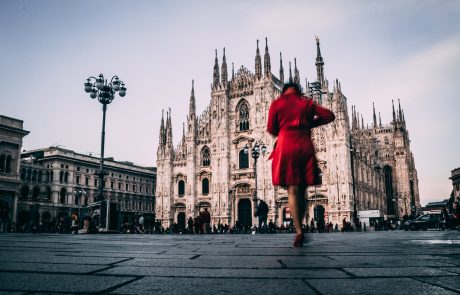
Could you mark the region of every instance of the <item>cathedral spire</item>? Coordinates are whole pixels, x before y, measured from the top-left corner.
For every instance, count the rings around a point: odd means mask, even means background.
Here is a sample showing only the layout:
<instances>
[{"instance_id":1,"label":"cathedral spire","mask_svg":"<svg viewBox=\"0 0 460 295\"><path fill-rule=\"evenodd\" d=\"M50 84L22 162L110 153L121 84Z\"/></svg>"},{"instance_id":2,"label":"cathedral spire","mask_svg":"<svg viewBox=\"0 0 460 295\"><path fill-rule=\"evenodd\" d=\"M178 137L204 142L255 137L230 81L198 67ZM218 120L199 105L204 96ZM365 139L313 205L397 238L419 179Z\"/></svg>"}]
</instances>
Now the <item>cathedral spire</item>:
<instances>
[{"instance_id":1,"label":"cathedral spire","mask_svg":"<svg viewBox=\"0 0 460 295\"><path fill-rule=\"evenodd\" d=\"M279 77L280 81L284 84L284 71L282 61L282 54L280 51L280 64Z\"/></svg>"},{"instance_id":2,"label":"cathedral spire","mask_svg":"<svg viewBox=\"0 0 460 295\"><path fill-rule=\"evenodd\" d=\"M223 49L223 58L221 72L221 83L224 88L227 86L228 76L227 70L227 66L225 52L225 46Z\"/></svg>"},{"instance_id":3,"label":"cathedral spire","mask_svg":"<svg viewBox=\"0 0 460 295\"><path fill-rule=\"evenodd\" d=\"M399 121L402 121L402 111L399 97L398 100L398 109L399 107L398 113Z\"/></svg>"},{"instance_id":4,"label":"cathedral spire","mask_svg":"<svg viewBox=\"0 0 460 295\"><path fill-rule=\"evenodd\" d=\"M267 36L265 39L266 43L264 57L264 76L267 78L271 78L271 66L270 57L268 49L268 41Z\"/></svg>"},{"instance_id":5,"label":"cathedral spire","mask_svg":"<svg viewBox=\"0 0 460 295\"><path fill-rule=\"evenodd\" d=\"M291 62L289 62L289 83L292 83L293 82L292 71L291 66Z\"/></svg>"},{"instance_id":6,"label":"cathedral spire","mask_svg":"<svg viewBox=\"0 0 460 295\"><path fill-rule=\"evenodd\" d=\"M164 110L162 110L162 115L160 127L160 128L159 145L164 145L165 143L165 131L164 114Z\"/></svg>"},{"instance_id":7,"label":"cathedral spire","mask_svg":"<svg viewBox=\"0 0 460 295\"><path fill-rule=\"evenodd\" d=\"M298 68L297 70L296 58L294 58L294 65L295 63L294 72L294 83L298 84L300 87L300 78Z\"/></svg>"},{"instance_id":8,"label":"cathedral spire","mask_svg":"<svg viewBox=\"0 0 460 295\"><path fill-rule=\"evenodd\" d=\"M183 131L182 142L185 142L185 124L183 121Z\"/></svg>"},{"instance_id":9,"label":"cathedral spire","mask_svg":"<svg viewBox=\"0 0 460 295\"><path fill-rule=\"evenodd\" d=\"M316 62L315 62L317 70L317 80L321 85L322 87L324 84L324 63L323 59L321 55L320 48L320 43L319 38L317 35L316 37L317 53Z\"/></svg>"},{"instance_id":10,"label":"cathedral spire","mask_svg":"<svg viewBox=\"0 0 460 295\"><path fill-rule=\"evenodd\" d=\"M172 131L171 114L171 109L169 108L168 112L167 110L166 128L166 144L167 146L172 148L173 143L172 142Z\"/></svg>"},{"instance_id":11,"label":"cathedral spire","mask_svg":"<svg viewBox=\"0 0 460 295\"><path fill-rule=\"evenodd\" d=\"M377 126L377 121L375 109L375 105L373 101L373 114L374 128L378 127Z\"/></svg>"},{"instance_id":12,"label":"cathedral spire","mask_svg":"<svg viewBox=\"0 0 460 295\"><path fill-rule=\"evenodd\" d=\"M212 85L215 90L219 85L219 77L220 79L219 71L219 67L217 53L217 48L215 51L215 63L213 73L213 85Z\"/></svg>"},{"instance_id":13,"label":"cathedral spire","mask_svg":"<svg viewBox=\"0 0 460 295\"><path fill-rule=\"evenodd\" d=\"M365 129L364 124L363 117L361 114L361 125L363 131Z\"/></svg>"},{"instance_id":14,"label":"cathedral spire","mask_svg":"<svg viewBox=\"0 0 460 295\"><path fill-rule=\"evenodd\" d=\"M234 68L234 64L232 61L232 81L235 77Z\"/></svg>"},{"instance_id":15,"label":"cathedral spire","mask_svg":"<svg viewBox=\"0 0 460 295\"><path fill-rule=\"evenodd\" d=\"M257 80L260 80L262 76L262 71L261 58L259 48L259 41L257 38L257 45L255 61L255 75Z\"/></svg>"},{"instance_id":16,"label":"cathedral spire","mask_svg":"<svg viewBox=\"0 0 460 295\"><path fill-rule=\"evenodd\" d=\"M196 110L195 98L194 91L194 80L192 80L192 86L190 100L189 109L189 113L191 116L195 116Z\"/></svg>"},{"instance_id":17,"label":"cathedral spire","mask_svg":"<svg viewBox=\"0 0 460 295\"><path fill-rule=\"evenodd\" d=\"M354 130L355 117L354 114L354 107L355 106L351 105L351 117L352 115L351 124L351 129Z\"/></svg>"},{"instance_id":18,"label":"cathedral spire","mask_svg":"<svg viewBox=\"0 0 460 295\"><path fill-rule=\"evenodd\" d=\"M382 123L380 113L379 111L379 125L381 129L382 127Z\"/></svg>"},{"instance_id":19,"label":"cathedral spire","mask_svg":"<svg viewBox=\"0 0 460 295\"><path fill-rule=\"evenodd\" d=\"M396 123L396 117L394 105L394 100L392 100L392 109L393 119L393 123Z\"/></svg>"}]
</instances>

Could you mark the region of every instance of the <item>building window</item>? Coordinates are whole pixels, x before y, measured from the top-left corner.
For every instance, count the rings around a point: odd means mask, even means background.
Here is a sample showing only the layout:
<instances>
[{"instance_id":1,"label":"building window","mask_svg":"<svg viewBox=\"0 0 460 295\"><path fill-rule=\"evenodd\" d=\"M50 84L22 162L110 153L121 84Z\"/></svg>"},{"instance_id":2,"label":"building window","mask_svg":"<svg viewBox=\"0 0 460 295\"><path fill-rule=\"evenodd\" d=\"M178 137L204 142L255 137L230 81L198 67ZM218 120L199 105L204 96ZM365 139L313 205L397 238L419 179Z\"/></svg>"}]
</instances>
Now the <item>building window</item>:
<instances>
[{"instance_id":1,"label":"building window","mask_svg":"<svg viewBox=\"0 0 460 295\"><path fill-rule=\"evenodd\" d=\"M243 100L239 105L238 110L238 123L239 131L245 131L249 130L249 109L248 104L247 102Z\"/></svg>"},{"instance_id":2,"label":"building window","mask_svg":"<svg viewBox=\"0 0 460 295\"><path fill-rule=\"evenodd\" d=\"M318 177L316 185L322 185L323 183L323 171L320 171L322 170L318 168Z\"/></svg>"},{"instance_id":3,"label":"building window","mask_svg":"<svg viewBox=\"0 0 460 295\"><path fill-rule=\"evenodd\" d=\"M118 189L121 190L122 188L122 183L118 183Z\"/></svg>"},{"instance_id":4,"label":"building window","mask_svg":"<svg viewBox=\"0 0 460 295\"><path fill-rule=\"evenodd\" d=\"M129 191L129 184L126 184L125 186L125 190L128 191Z\"/></svg>"},{"instance_id":5,"label":"building window","mask_svg":"<svg viewBox=\"0 0 460 295\"><path fill-rule=\"evenodd\" d=\"M59 178L59 182L62 183L64 180L64 172L62 171L60 171L59 176L60 174Z\"/></svg>"},{"instance_id":6,"label":"building window","mask_svg":"<svg viewBox=\"0 0 460 295\"><path fill-rule=\"evenodd\" d=\"M80 184L80 176L76 176L76 184Z\"/></svg>"},{"instance_id":7,"label":"building window","mask_svg":"<svg viewBox=\"0 0 460 295\"><path fill-rule=\"evenodd\" d=\"M80 167L78 165L77 167L77 171L80 171Z\"/></svg>"},{"instance_id":8,"label":"building window","mask_svg":"<svg viewBox=\"0 0 460 295\"><path fill-rule=\"evenodd\" d=\"M202 181L202 194L205 195L209 194L209 180L206 178L205 177Z\"/></svg>"},{"instance_id":9,"label":"building window","mask_svg":"<svg viewBox=\"0 0 460 295\"><path fill-rule=\"evenodd\" d=\"M42 182L42 175L43 177L42 172L41 170L39 171L38 172L38 177L37 178L39 179L37 179L39 183Z\"/></svg>"},{"instance_id":10,"label":"building window","mask_svg":"<svg viewBox=\"0 0 460 295\"><path fill-rule=\"evenodd\" d=\"M133 192L136 192L136 185L133 185Z\"/></svg>"},{"instance_id":11,"label":"building window","mask_svg":"<svg viewBox=\"0 0 460 295\"><path fill-rule=\"evenodd\" d=\"M114 183L115 182L111 181L111 189L114 189Z\"/></svg>"},{"instance_id":12,"label":"building window","mask_svg":"<svg viewBox=\"0 0 460 295\"><path fill-rule=\"evenodd\" d=\"M51 201L52 193L51 187L47 187L46 190L46 197L48 201Z\"/></svg>"},{"instance_id":13,"label":"building window","mask_svg":"<svg viewBox=\"0 0 460 295\"><path fill-rule=\"evenodd\" d=\"M184 196L185 192L185 182L182 180L181 179L178 183L178 194L180 197Z\"/></svg>"},{"instance_id":14,"label":"building window","mask_svg":"<svg viewBox=\"0 0 460 295\"><path fill-rule=\"evenodd\" d=\"M140 189L140 193L143 193L143 186L141 184Z\"/></svg>"},{"instance_id":15,"label":"building window","mask_svg":"<svg viewBox=\"0 0 460 295\"><path fill-rule=\"evenodd\" d=\"M29 196L29 191L30 191L28 186L23 186L20 191L21 197L26 198Z\"/></svg>"},{"instance_id":16,"label":"building window","mask_svg":"<svg viewBox=\"0 0 460 295\"><path fill-rule=\"evenodd\" d=\"M201 151L201 166L208 167L210 164L211 166L211 152L210 154L209 149L206 145Z\"/></svg>"},{"instance_id":17,"label":"building window","mask_svg":"<svg viewBox=\"0 0 460 295\"><path fill-rule=\"evenodd\" d=\"M40 194L39 186L38 188L37 186L33 188L32 193L32 198L33 200L37 200L39 197L39 192Z\"/></svg>"},{"instance_id":18,"label":"building window","mask_svg":"<svg viewBox=\"0 0 460 295\"><path fill-rule=\"evenodd\" d=\"M60 199L59 199L61 204L65 204L66 200L66 198L67 192L65 188L62 188L60 191Z\"/></svg>"},{"instance_id":19,"label":"building window","mask_svg":"<svg viewBox=\"0 0 460 295\"><path fill-rule=\"evenodd\" d=\"M86 172L87 173L89 173L89 169L87 167Z\"/></svg>"},{"instance_id":20,"label":"building window","mask_svg":"<svg viewBox=\"0 0 460 295\"><path fill-rule=\"evenodd\" d=\"M0 154L0 173L6 173L6 155L2 154L1 156Z\"/></svg>"},{"instance_id":21,"label":"building window","mask_svg":"<svg viewBox=\"0 0 460 295\"><path fill-rule=\"evenodd\" d=\"M94 186L97 187L98 185L98 180L96 179L94 179Z\"/></svg>"},{"instance_id":22,"label":"building window","mask_svg":"<svg viewBox=\"0 0 460 295\"><path fill-rule=\"evenodd\" d=\"M64 177L65 175L65 180L64 178L65 183L68 183L69 173L67 172L65 172Z\"/></svg>"},{"instance_id":23,"label":"building window","mask_svg":"<svg viewBox=\"0 0 460 295\"><path fill-rule=\"evenodd\" d=\"M89 186L89 178L87 177L85 177L85 185L88 186Z\"/></svg>"},{"instance_id":24,"label":"building window","mask_svg":"<svg viewBox=\"0 0 460 295\"><path fill-rule=\"evenodd\" d=\"M149 194L149 187L146 187L146 194Z\"/></svg>"},{"instance_id":25,"label":"building window","mask_svg":"<svg viewBox=\"0 0 460 295\"><path fill-rule=\"evenodd\" d=\"M246 153L245 153L244 149L239 152L239 169L245 169L249 168L249 155Z\"/></svg>"}]
</instances>

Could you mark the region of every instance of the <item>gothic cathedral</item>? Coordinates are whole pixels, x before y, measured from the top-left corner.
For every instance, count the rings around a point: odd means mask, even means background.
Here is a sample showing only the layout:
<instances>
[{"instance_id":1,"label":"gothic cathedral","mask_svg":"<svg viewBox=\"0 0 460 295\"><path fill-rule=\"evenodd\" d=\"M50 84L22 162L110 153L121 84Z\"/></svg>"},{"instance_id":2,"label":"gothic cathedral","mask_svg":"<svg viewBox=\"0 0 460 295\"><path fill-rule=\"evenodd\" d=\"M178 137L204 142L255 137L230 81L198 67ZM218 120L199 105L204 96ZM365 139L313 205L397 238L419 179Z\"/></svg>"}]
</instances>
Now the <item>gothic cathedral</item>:
<instances>
[{"instance_id":1,"label":"gothic cathedral","mask_svg":"<svg viewBox=\"0 0 460 295\"><path fill-rule=\"evenodd\" d=\"M271 162L268 158L275 140L265 131L270 103L279 96L285 80L281 52L279 78L272 74L267 39L265 40L264 64L257 44L254 74L242 65L235 74L233 66L229 77L224 48L221 68L216 53L210 103L200 116L196 112L193 80L188 114L182 137L177 147L173 145L171 110L167 111L166 118L162 115L157 156L156 218L166 227L175 222L184 228L187 218L196 216L205 208L210 211L212 223L235 225L236 220L247 227L255 224L254 210L257 198L265 200L269 207L269 218L278 225L285 223L290 217L286 189L272 186L271 175ZM340 81L334 80L331 91L330 82L324 77L324 65L318 37L316 62L317 78L314 89L306 80L305 94L335 113L337 119L331 124L313 129L313 138L321 171L322 184L308 189L305 197L308 201L307 217L320 211L326 222L341 225L343 220L350 221L357 217L357 212L372 210L381 216L397 218L415 213L420 206L417 174L403 111L400 104L396 111L393 103L393 120L388 124L382 124L379 113L378 120L374 109L372 126L365 125L354 105L349 115L346 96L342 93ZM288 80L301 84L295 58L293 75L290 62ZM266 152L261 151L257 159L251 158L251 151L256 145L268 147Z\"/></svg>"}]
</instances>

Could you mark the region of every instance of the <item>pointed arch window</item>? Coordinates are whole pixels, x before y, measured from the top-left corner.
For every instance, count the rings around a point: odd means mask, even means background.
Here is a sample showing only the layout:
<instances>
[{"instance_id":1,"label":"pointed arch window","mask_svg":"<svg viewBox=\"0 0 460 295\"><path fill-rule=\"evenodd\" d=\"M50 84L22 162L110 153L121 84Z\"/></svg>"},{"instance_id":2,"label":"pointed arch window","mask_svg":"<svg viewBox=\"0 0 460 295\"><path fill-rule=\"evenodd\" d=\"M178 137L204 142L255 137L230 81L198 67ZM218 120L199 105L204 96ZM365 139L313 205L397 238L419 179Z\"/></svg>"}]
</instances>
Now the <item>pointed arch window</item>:
<instances>
[{"instance_id":1,"label":"pointed arch window","mask_svg":"<svg viewBox=\"0 0 460 295\"><path fill-rule=\"evenodd\" d=\"M185 182L182 180L181 179L178 183L178 193L179 197L180 197L184 196L185 192Z\"/></svg>"},{"instance_id":2,"label":"pointed arch window","mask_svg":"<svg viewBox=\"0 0 460 295\"><path fill-rule=\"evenodd\" d=\"M242 101L239 106L238 111L238 119L239 117L238 123L239 131L245 131L249 130L249 107L247 102L246 101Z\"/></svg>"},{"instance_id":3,"label":"pointed arch window","mask_svg":"<svg viewBox=\"0 0 460 295\"><path fill-rule=\"evenodd\" d=\"M205 195L209 194L209 180L206 178L205 177L202 181L202 194Z\"/></svg>"},{"instance_id":4,"label":"pointed arch window","mask_svg":"<svg viewBox=\"0 0 460 295\"><path fill-rule=\"evenodd\" d=\"M245 169L249 168L249 156L245 151L243 148L239 153L239 169Z\"/></svg>"},{"instance_id":5,"label":"pointed arch window","mask_svg":"<svg viewBox=\"0 0 460 295\"><path fill-rule=\"evenodd\" d=\"M202 166L206 167L210 166L211 160L210 153L210 149L206 146L202 149L201 154L201 162Z\"/></svg>"}]
</instances>

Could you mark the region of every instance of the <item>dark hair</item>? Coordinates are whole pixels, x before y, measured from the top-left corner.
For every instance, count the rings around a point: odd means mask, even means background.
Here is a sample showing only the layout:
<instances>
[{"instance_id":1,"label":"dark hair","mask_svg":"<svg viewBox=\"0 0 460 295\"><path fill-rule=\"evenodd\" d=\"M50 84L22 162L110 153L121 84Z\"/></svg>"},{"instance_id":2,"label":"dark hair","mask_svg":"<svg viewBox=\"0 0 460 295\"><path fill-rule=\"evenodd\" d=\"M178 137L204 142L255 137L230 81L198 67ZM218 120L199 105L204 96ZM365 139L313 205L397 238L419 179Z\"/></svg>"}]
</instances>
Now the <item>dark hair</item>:
<instances>
[{"instance_id":1,"label":"dark hair","mask_svg":"<svg viewBox=\"0 0 460 295\"><path fill-rule=\"evenodd\" d=\"M282 94L284 94L288 88L292 88L291 87L295 89L296 93L299 95L301 95L301 90L300 86L297 83L291 82L284 84L282 91Z\"/></svg>"}]
</instances>

